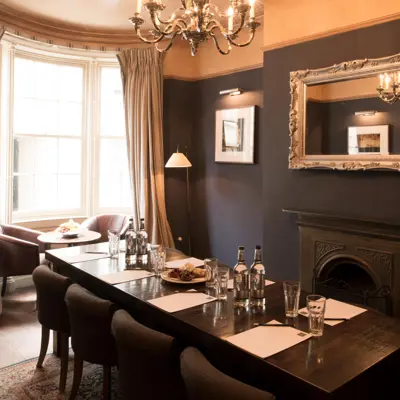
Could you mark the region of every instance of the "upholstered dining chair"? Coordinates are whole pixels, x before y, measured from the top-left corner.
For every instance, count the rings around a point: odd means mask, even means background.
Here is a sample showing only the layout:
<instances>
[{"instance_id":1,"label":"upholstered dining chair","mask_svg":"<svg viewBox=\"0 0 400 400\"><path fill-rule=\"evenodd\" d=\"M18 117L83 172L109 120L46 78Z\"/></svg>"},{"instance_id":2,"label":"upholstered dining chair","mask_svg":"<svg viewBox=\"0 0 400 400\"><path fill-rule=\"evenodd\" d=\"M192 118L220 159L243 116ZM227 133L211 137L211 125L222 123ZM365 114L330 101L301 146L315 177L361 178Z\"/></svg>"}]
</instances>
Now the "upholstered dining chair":
<instances>
[{"instance_id":1,"label":"upholstered dining chair","mask_svg":"<svg viewBox=\"0 0 400 400\"><path fill-rule=\"evenodd\" d=\"M1 292L1 296L4 296L6 292L7 279L8 277L32 274L33 270L40 265L49 265L45 257L43 244L36 239L42 232L13 225L0 224L0 275L3 279Z\"/></svg>"},{"instance_id":2,"label":"upholstered dining chair","mask_svg":"<svg viewBox=\"0 0 400 400\"><path fill-rule=\"evenodd\" d=\"M65 301L65 295L69 286L73 283L71 279L60 275L52 271L46 266L41 265L34 270L32 275L37 293L37 301L38 319L42 327L41 349L37 364L38 368L42 367L43 363L48 347L50 330L60 333L61 342L59 343L61 363L60 379L59 384L59 391L64 392L66 384L68 368L69 346L70 326L67 308Z\"/></svg>"},{"instance_id":3,"label":"upholstered dining chair","mask_svg":"<svg viewBox=\"0 0 400 400\"><path fill-rule=\"evenodd\" d=\"M185 398L184 387L179 368L179 356L182 349L175 338L153 330L137 322L125 310L118 310L114 315L112 323L112 330L116 343L118 355L119 375L120 386L122 390L123 398L127 400L134 399L154 399L177 400Z\"/></svg>"},{"instance_id":4,"label":"upholstered dining chair","mask_svg":"<svg viewBox=\"0 0 400 400\"><path fill-rule=\"evenodd\" d=\"M232 400L269 400L274 399L273 395L243 383L224 374L211 365L199 350L193 347L188 347L181 353L181 373L185 384L187 396L189 400L218 400L226 398Z\"/></svg>"},{"instance_id":5,"label":"upholstered dining chair","mask_svg":"<svg viewBox=\"0 0 400 400\"><path fill-rule=\"evenodd\" d=\"M125 215L119 214L105 214L101 215L95 216L89 218L82 222L81 226L90 230L100 233L102 235L98 242L103 242L108 241L108 230L114 229L120 232L121 238L123 238L129 226L129 217Z\"/></svg>"},{"instance_id":6,"label":"upholstered dining chair","mask_svg":"<svg viewBox=\"0 0 400 400\"><path fill-rule=\"evenodd\" d=\"M82 376L84 361L103 366L103 399L109 399L111 391L111 367L117 365L117 352L114 339L111 333L111 323L113 314L117 308L114 304L107 300L100 299L76 284L72 284L68 289L66 295L66 302L70 319L72 348L74 352L74 370L72 387L69 399L73 400L77 395Z\"/></svg>"}]
</instances>

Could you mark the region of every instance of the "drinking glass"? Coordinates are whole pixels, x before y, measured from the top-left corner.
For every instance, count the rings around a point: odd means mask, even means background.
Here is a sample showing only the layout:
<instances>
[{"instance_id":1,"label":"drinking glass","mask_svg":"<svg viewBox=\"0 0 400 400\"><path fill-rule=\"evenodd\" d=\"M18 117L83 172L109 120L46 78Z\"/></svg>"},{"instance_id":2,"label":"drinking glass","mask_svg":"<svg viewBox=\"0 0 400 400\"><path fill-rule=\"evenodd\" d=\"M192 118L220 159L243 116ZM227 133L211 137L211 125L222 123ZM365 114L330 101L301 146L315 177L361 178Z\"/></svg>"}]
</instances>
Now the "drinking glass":
<instances>
[{"instance_id":1,"label":"drinking glass","mask_svg":"<svg viewBox=\"0 0 400 400\"><path fill-rule=\"evenodd\" d=\"M216 276L218 265L218 260L215 258L208 258L204 260L204 264L206 272L206 287L210 288L214 288L216 285Z\"/></svg>"},{"instance_id":2,"label":"drinking glass","mask_svg":"<svg viewBox=\"0 0 400 400\"><path fill-rule=\"evenodd\" d=\"M318 337L323 335L324 323L325 308L326 304L326 298L322 296L318 295L310 295L306 297L307 301L308 317L309 325L309 329L311 334Z\"/></svg>"},{"instance_id":3,"label":"drinking glass","mask_svg":"<svg viewBox=\"0 0 400 400\"><path fill-rule=\"evenodd\" d=\"M109 231L108 229L109 249L109 253L111 258L117 258L119 257L119 253L120 237L119 231L110 229Z\"/></svg>"},{"instance_id":4,"label":"drinking glass","mask_svg":"<svg viewBox=\"0 0 400 400\"><path fill-rule=\"evenodd\" d=\"M299 281L284 281L283 283L285 303L285 313L286 317L294 318L298 316L299 302L300 294L301 290L301 286Z\"/></svg>"},{"instance_id":5,"label":"drinking glass","mask_svg":"<svg viewBox=\"0 0 400 400\"><path fill-rule=\"evenodd\" d=\"M217 269L216 276L216 280L217 298L221 300L226 300L227 298L228 287L229 273L229 269L228 267L218 266Z\"/></svg>"},{"instance_id":6,"label":"drinking glass","mask_svg":"<svg viewBox=\"0 0 400 400\"><path fill-rule=\"evenodd\" d=\"M156 276L160 276L161 274L165 269L166 252L163 246L156 246L158 247L153 247L150 251L150 261L152 269L156 275Z\"/></svg>"}]
</instances>

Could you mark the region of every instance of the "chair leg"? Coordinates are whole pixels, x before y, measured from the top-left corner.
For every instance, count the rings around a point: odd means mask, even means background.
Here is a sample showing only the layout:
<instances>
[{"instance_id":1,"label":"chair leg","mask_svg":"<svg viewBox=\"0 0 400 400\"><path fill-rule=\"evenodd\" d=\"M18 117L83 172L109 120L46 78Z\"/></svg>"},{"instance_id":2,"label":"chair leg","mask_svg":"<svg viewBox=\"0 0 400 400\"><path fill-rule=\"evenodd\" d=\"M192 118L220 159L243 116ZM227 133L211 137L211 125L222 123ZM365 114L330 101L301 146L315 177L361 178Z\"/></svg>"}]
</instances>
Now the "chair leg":
<instances>
[{"instance_id":1,"label":"chair leg","mask_svg":"<svg viewBox=\"0 0 400 400\"><path fill-rule=\"evenodd\" d=\"M41 368L43 364L43 362L47 352L49 341L50 329L46 328L47 327L42 326L41 341L41 345L40 354L37 363L36 368Z\"/></svg>"},{"instance_id":2,"label":"chair leg","mask_svg":"<svg viewBox=\"0 0 400 400\"><path fill-rule=\"evenodd\" d=\"M81 382L83 367L83 360L80 359L75 356L74 363L74 367L73 382L69 400L74 400L77 395L79 387Z\"/></svg>"},{"instance_id":3,"label":"chair leg","mask_svg":"<svg viewBox=\"0 0 400 400\"><path fill-rule=\"evenodd\" d=\"M61 348L61 366L60 373L59 390L62 394L65 390L67 378L68 369L69 351L68 346L69 342L69 338L68 334L64 333L60 333L61 340L60 344Z\"/></svg>"},{"instance_id":4,"label":"chair leg","mask_svg":"<svg viewBox=\"0 0 400 400\"><path fill-rule=\"evenodd\" d=\"M7 281L7 277L3 277L2 288L1 293L1 297L4 297L6 292Z\"/></svg>"},{"instance_id":5,"label":"chair leg","mask_svg":"<svg viewBox=\"0 0 400 400\"><path fill-rule=\"evenodd\" d=\"M103 400L110 400L111 398L111 367L107 365L103 365Z\"/></svg>"}]
</instances>

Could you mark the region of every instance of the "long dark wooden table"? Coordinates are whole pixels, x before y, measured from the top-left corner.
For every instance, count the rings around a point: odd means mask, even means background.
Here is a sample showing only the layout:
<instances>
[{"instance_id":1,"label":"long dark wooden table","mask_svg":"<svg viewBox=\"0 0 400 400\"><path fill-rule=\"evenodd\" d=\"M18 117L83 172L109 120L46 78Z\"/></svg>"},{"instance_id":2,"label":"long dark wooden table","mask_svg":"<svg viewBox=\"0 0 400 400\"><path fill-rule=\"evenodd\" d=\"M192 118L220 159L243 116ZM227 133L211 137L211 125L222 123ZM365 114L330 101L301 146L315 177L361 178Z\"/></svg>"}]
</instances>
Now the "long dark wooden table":
<instances>
[{"instance_id":1,"label":"long dark wooden table","mask_svg":"<svg viewBox=\"0 0 400 400\"><path fill-rule=\"evenodd\" d=\"M263 309L240 310L233 307L233 293L229 292L227 301L218 301L170 314L148 303L147 300L189 289L190 286L169 284L156 277L110 285L97 276L124 270L126 266L123 253L117 261L109 258L73 264L64 261L63 257L88 251L107 251L107 243L47 251L46 257L58 272L69 277L98 296L111 300L129 312L139 321L151 327L179 338L184 345L193 345L200 349L215 366L229 375L261 389L270 391L280 398L319 399L399 399L397 377L400 366L400 321L370 310L348 321L332 327L326 325L323 337L310 339L266 359L262 359L232 345L223 339L254 327L254 323L266 322L274 319L285 323L282 283L278 282L266 287L267 306ZM294 323L298 329L308 332L307 319L301 316ZM302 293L299 306L304 307L306 293ZM193 285L203 291L204 285Z\"/></svg>"}]
</instances>

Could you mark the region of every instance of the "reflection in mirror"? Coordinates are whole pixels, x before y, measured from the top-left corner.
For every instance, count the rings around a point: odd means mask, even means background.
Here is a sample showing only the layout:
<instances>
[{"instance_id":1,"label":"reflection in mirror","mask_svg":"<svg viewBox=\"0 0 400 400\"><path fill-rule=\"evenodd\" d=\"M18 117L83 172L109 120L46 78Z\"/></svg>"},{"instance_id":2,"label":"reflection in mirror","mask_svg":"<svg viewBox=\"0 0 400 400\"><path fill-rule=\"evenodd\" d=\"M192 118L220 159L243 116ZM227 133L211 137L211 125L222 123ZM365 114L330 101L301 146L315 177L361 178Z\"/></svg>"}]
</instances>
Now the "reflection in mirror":
<instances>
[{"instance_id":1,"label":"reflection in mirror","mask_svg":"<svg viewBox=\"0 0 400 400\"><path fill-rule=\"evenodd\" d=\"M400 154L400 101L390 105L380 98L377 88L389 84L384 77L375 74L369 77L306 86L306 124L305 155L357 155L371 156L395 154Z\"/></svg>"}]
</instances>

